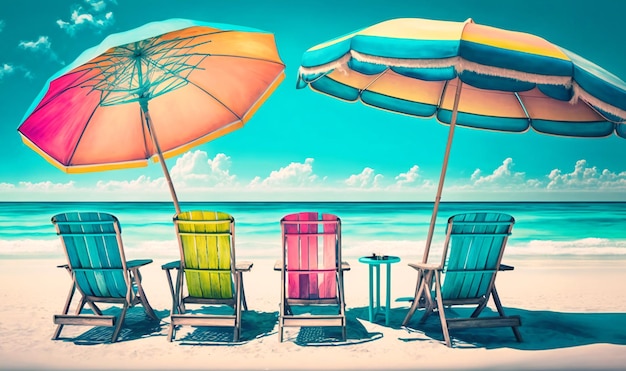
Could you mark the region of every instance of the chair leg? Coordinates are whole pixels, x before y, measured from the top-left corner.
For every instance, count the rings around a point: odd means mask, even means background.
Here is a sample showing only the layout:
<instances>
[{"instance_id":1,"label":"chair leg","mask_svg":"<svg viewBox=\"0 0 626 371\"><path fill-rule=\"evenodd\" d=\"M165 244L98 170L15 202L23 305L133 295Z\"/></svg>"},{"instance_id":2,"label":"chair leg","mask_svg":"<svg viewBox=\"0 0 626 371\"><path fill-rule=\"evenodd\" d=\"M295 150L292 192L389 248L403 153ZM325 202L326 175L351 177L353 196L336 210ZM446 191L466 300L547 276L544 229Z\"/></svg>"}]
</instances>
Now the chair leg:
<instances>
[{"instance_id":1,"label":"chair leg","mask_svg":"<svg viewBox=\"0 0 626 371\"><path fill-rule=\"evenodd\" d=\"M241 314L242 306L243 288L243 284L241 274L241 272L238 272L237 277L237 281L236 302L235 313L236 317L235 320L234 333L233 338L235 342L239 341L240 334L241 330Z\"/></svg>"},{"instance_id":2,"label":"chair leg","mask_svg":"<svg viewBox=\"0 0 626 371\"><path fill-rule=\"evenodd\" d=\"M113 333L111 342L113 343L116 342L119 335L120 330L125 318L126 313L129 306L130 305L126 302L123 306L122 311L118 318L118 322L116 325Z\"/></svg>"},{"instance_id":3,"label":"chair leg","mask_svg":"<svg viewBox=\"0 0 626 371\"><path fill-rule=\"evenodd\" d=\"M140 297L140 299L144 308L144 310L148 316L154 320L158 320L159 319L158 317L149 303L146 297L145 297L143 293Z\"/></svg>"},{"instance_id":4,"label":"chair leg","mask_svg":"<svg viewBox=\"0 0 626 371\"><path fill-rule=\"evenodd\" d=\"M415 295L410 308L401 325L406 326L409 322L417 309L419 305L419 296L421 295L422 289L422 285L420 281L421 276L418 270L418 279L416 285Z\"/></svg>"},{"instance_id":5,"label":"chair leg","mask_svg":"<svg viewBox=\"0 0 626 371\"><path fill-rule=\"evenodd\" d=\"M496 290L495 286L493 286L491 294L497 310L501 317L505 317L504 309L503 308L498 294ZM515 337L518 342L522 342L523 340L520 332L517 326L513 326L511 327Z\"/></svg>"},{"instance_id":6,"label":"chair leg","mask_svg":"<svg viewBox=\"0 0 626 371\"><path fill-rule=\"evenodd\" d=\"M66 301L61 314L65 315L68 313L76 288L75 284L73 283L66 299ZM52 340L56 340L59 337L64 325L60 324L58 324L56 329L53 335Z\"/></svg>"},{"instance_id":7,"label":"chair leg","mask_svg":"<svg viewBox=\"0 0 626 371\"><path fill-rule=\"evenodd\" d=\"M473 318L475 318L479 316L482 311L486 306L488 301L488 298L485 299L487 300L485 300L478 305L478 306L473 312L470 317Z\"/></svg>"},{"instance_id":8,"label":"chair leg","mask_svg":"<svg viewBox=\"0 0 626 371\"><path fill-rule=\"evenodd\" d=\"M338 275L336 284L337 290L337 294L339 298L339 314L342 318L342 333L343 341L347 341L347 331L346 316L345 312L346 306L345 300L344 293L343 279Z\"/></svg>"},{"instance_id":9,"label":"chair leg","mask_svg":"<svg viewBox=\"0 0 626 371\"><path fill-rule=\"evenodd\" d=\"M63 325L59 324L56 328L54 333L52 337L52 340L56 340L58 339L63 328Z\"/></svg>"},{"instance_id":10,"label":"chair leg","mask_svg":"<svg viewBox=\"0 0 626 371\"><path fill-rule=\"evenodd\" d=\"M78 315L80 314L85 305L88 301L87 300L84 296L82 296L76 310L75 314Z\"/></svg>"},{"instance_id":11,"label":"chair leg","mask_svg":"<svg viewBox=\"0 0 626 371\"><path fill-rule=\"evenodd\" d=\"M172 298L172 305L171 314L177 313L177 308L175 291L173 285L174 285L172 279L170 271L170 269L166 269L165 271L171 296Z\"/></svg>"},{"instance_id":12,"label":"chair leg","mask_svg":"<svg viewBox=\"0 0 626 371\"><path fill-rule=\"evenodd\" d=\"M448 329L447 325L447 321L445 317L445 313L443 304L443 300L441 294L440 276L438 270L435 274L436 296L437 294L436 300L437 302L439 315L445 342L448 347L452 347Z\"/></svg>"},{"instance_id":13,"label":"chair leg","mask_svg":"<svg viewBox=\"0 0 626 371\"><path fill-rule=\"evenodd\" d=\"M283 342L283 321L285 313L286 307L285 299L283 296L279 305L278 324L279 329L278 330L279 338L279 342Z\"/></svg>"},{"instance_id":14,"label":"chair leg","mask_svg":"<svg viewBox=\"0 0 626 371\"><path fill-rule=\"evenodd\" d=\"M470 317L473 318L477 318L487 305L491 292L489 294L488 292L486 296L484 299L477 307L473 312Z\"/></svg>"},{"instance_id":15,"label":"chair leg","mask_svg":"<svg viewBox=\"0 0 626 371\"><path fill-rule=\"evenodd\" d=\"M82 296L78 306L75 313L77 315L79 315L83 309L85 305L88 305L92 310L95 314L100 316L104 314L102 312L99 308L96 304L96 303L91 300L87 299L87 298L79 289L78 291L82 293L81 294Z\"/></svg>"},{"instance_id":16,"label":"chair leg","mask_svg":"<svg viewBox=\"0 0 626 371\"><path fill-rule=\"evenodd\" d=\"M402 326L406 326L409 322L417 309L419 308L421 299L427 289L426 275L422 275L421 271L418 271L418 278L416 286L416 290L414 299L410 308L402 323ZM428 272L429 277L433 272Z\"/></svg>"},{"instance_id":17,"label":"chair leg","mask_svg":"<svg viewBox=\"0 0 626 371\"><path fill-rule=\"evenodd\" d=\"M184 280L183 276L184 272L181 268L178 272L176 280L175 303L177 307L177 314L184 314L186 310L183 298L183 294L184 286L183 288Z\"/></svg>"},{"instance_id":18,"label":"chair leg","mask_svg":"<svg viewBox=\"0 0 626 371\"><path fill-rule=\"evenodd\" d=\"M171 343L174 338L175 334L175 326L170 321L170 324L168 332L167 340Z\"/></svg>"},{"instance_id":19,"label":"chair leg","mask_svg":"<svg viewBox=\"0 0 626 371\"><path fill-rule=\"evenodd\" d=\"M154 320L158 320L158 318L153 309L149 303L144 291L141 285L140 281L137 281L137 293L139 297L139 299L147 315Z\"/></svg>"},{"instance_id":20,"label":"chair leg","mask_svg":"<svg viewBox=\"0 0 626 371\"><path fill-rule=\"evenodd\" d=\"M422 324L426 321L428 317L432 314L434 310L436 305L433 299L429 288L425 288L424 292L425 302L426 302L424 307L425 309L423 316L420 319L419 323Z\"/></svg>"},{"instance_id":21,"label":"chair leg","mask_svg":"<svg viewBox=\"0 0 626 371\"><path fill-rule=\"evenodd\" d=\"M244 311L247 311L248 309L245 293L244 285L243 280L243 276L240 271L239 278L239 284L241 288L241 294L242 300L241 298L242 303L242 307Z\"/></svg>"}]
</instances>

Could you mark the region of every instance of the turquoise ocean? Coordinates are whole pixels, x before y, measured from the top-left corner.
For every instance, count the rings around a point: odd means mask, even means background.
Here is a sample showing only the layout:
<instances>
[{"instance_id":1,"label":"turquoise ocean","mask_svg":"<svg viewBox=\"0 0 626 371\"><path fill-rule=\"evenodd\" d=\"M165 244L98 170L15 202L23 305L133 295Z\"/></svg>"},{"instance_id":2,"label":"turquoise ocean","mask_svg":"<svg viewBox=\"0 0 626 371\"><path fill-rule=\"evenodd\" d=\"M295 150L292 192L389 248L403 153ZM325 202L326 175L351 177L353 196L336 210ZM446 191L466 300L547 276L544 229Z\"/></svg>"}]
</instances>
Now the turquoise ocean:
<instances>
[{"instance_id":1,"label":"turquoise ocean","mask_svg":"<svg viewBox=\"0 0 626 371\"><path fill-rule=\"evenodd\" d=\"M431 202L261 202L188 203L182 202L181 210L202 209L224 211L234 216L236 224L236 246L238 259L260 257L275 258L280 256L280 219L286 214L302 211L315 211L335 214L342 219L343 257L351 258L376 253L400 256L407 259L421 258L433 207ZM435 252L441 246L447 218L458 213L477 211L496 211L514 215L516 222L504 256L511 257L578 258L626 258L626 203L552 202L461 202L463 203L441 203L431 251ZM57 213L72 211L97 211L113 213L120 219L127 258L177 258L178 252L172 220L174 209L171 202L2 202L0 206L0 259L56 258L64 259L59 240L50 221L51 217Z\"/></svg>"}]
</instances>

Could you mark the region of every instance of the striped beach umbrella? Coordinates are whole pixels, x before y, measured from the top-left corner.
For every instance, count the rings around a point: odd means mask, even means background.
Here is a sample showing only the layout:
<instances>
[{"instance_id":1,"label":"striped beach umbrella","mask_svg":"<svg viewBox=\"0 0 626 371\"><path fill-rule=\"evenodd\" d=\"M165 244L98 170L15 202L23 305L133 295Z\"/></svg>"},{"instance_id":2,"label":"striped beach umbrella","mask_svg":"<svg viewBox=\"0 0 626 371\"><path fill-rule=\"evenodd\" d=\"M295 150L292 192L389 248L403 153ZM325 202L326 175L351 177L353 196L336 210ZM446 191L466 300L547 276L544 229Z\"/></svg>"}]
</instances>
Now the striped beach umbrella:
<instances>
[{"instance_id":1,"label":"striped beach umbrella","mask_svg":"<svg viewBox=\"0 0 626 371\"><path fill-rule=\"evenodd\" d=\"M303 54L297 82L297 88L309 87L313 90L350 102L359 101L370 106L416 117L435 118L441 123L449 125L449 134L424 253L424 261L427 259L444 182L455 126L507 132L525 132L530 130L551 135L574 137L602 137L615 135L626 138L626 84L616 76L587 60L538 36L477 24L470 19L460 22L406 18L386 21L312 47Z\"/></svg>"}]
</instances>

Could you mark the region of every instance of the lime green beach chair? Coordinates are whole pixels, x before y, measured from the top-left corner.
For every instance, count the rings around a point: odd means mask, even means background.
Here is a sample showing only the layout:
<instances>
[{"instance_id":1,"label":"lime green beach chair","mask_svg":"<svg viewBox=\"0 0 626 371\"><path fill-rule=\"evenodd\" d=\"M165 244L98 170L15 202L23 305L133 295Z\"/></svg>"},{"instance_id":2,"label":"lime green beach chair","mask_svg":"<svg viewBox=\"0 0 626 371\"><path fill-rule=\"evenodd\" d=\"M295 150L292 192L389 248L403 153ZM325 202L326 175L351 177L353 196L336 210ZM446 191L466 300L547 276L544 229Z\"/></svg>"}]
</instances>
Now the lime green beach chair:
<instances>
[{"instance_id":1,"label":"lime green beach chair","mask_svg":"<svg viewBox=\"0 0 626 371\"><path fill-rule=\"evenodd\" d=\"M58 266L66 269L73 281L62 314L53 316L57 327L52 340L58 339L62 330L65 325L104 326L115 327L111 341L116 342L128 308L138 304L142 305L147 315L154 320L158 320L145 295L141 282L140 267L153 262L149 259L126 261L121 236L121 229L118 219L111 214L96 212L69 212L52 216L52 222L61 240L68 264ZM121 312L118 316L104 315L96 303L110 303L123 305ZM69 313L72 300L76 290L82 297L74 314ZM93 310L93 314L84 313L83 309L86 304Z\"/></svg>"},{"instance_id":2,"label":"lime green beach chair","mask_svg":"<svg viewBox=\"0 0 626 371\"><path fill-rule=\"evenodd\" d=\"M441 261L437 264L428 263L408 264L419 271L419 278L412 304L402 324L406 326L418 307L425 306L425 311L419 323L424 322L436 309L439 315L446 346L452 346L448 330L477 327L481 328L500 327L511 327L517 340L523 341L518 328L521 324L520 316L506 316L495 287L495 281L498 271L507 269L500 264L505 247L515 221L513 217L507 214L482 212L455 215L449 218ZM446 318L445 308L459 305L476 307L468 318ZM479 317L488 301L492 297L499 316Z\"/></svg>"},{"instance_id":3,"label":"lime green beach chair","mask_svg":"<svg viewBox=\"0 0 626 371\"><path fill-rule=\"evenodd\" d=\"M241 329L241 310L248 310L245 298L242 273L251 270L253 264L249 262L236 263L235 252L235 221L231 215L221 212L197 210L179 213L174 219L181 260L162 265L167 275L173 302L168 341L173 341L178 326L234 327L233 341L239 341ZM202 305L202 311L187 311L189 305ZM172 282L171 270L177 270L175 286ZM228 307L233 309L229 312L224 311Z\"/></svg>"},{"instance_id":4,"label":"lime green beach chair","mask_svg":"<svg viewBox=\"0 0 626 371\"><path fill-rule=\"evenodd\" d=\"M319 214L315 212L303 212L287 215L281 220L282 238L282 260L276 263L274 270L281 270L281 303L279 315L279 341L283 341L284 327L320 326L341 327L343 340L346 340L346 322L343 272L350 269L349 263L342 262L341 251L341 221L337 216L330 214Z\"/></svg>"}]
</instances>

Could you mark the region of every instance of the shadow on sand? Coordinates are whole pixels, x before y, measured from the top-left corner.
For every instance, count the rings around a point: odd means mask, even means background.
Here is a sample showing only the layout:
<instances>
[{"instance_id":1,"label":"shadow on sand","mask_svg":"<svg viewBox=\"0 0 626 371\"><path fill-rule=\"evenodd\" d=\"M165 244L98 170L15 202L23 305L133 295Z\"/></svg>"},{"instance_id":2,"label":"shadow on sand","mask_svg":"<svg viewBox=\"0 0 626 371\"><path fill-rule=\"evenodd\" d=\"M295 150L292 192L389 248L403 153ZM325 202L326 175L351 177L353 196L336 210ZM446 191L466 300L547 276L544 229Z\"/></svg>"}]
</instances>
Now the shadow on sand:
<instances>
[{"instance_id":1,"label":"shadow on sand","mask_svg":"<svg viewBox=\"0 0 626 371\"><path fill-rule=\"evenodd\" d=\"M522 325L519 329L523 338L523 342L517 342L511 329L506 327L498 328L486 328L462 329L450 331L450 335L454 346L458 348L484 348L488 349L507 348L522 350L548 350L581 346L595 344L605 344L626 345L626 313L579 313L544 311L535 311L513 308L504 308L507 315L517 315L521 317ZM403 341L443 341L443 336L439 319L436 313L428 318L424 324L419 323L423 310L418 310L406 328L409 336L399 338ZM392 309L392 327L399 329L408 309L404 308ZM454 316L469 316L471 309L465 308L455 309L448 312ZM480 317L497 314L488 307Z\"/></svg>"},{"instance_id":2,"label":"shadow on sand","mask_svg":"<svg viewBox=\"0 0 626 371\"><path fill-rule=\"evenodd\" d=\"M277 322L277 312L261 312L252 310L242 312L240 340L236 342L233 341L234 332L232 327L182 327L177 332L175 342L179 342L182 345L225 345L229 346L245 344L253 340L272 335ZM197 309L200 314L204 309Z\"/></svg>"},{"instance_id":3,"label":"shadow on sand","mask_svg":"<svg viewBox=\"0 0 626 371\"><path fill-rule=\"evenodd\" d=\"M342 330L338 327L302 327L297 330L297 335L294 340L288 336L284 337L286 341L292 340L296 344L302 346L336 346L358 344L376 340L383 337L382 333L378 332L369 332L357 317L352 309L346 310L346 339L342 340Z\"/></svg>"},{"instance_id":4,"label":"shadow on sand","mask_svg":"<svg viewBox=\"0 0 626 371\"><path fill-rule=\"evenodd\" d=\"M159 320L154 320L147 316L142 306L136 306L128 309L118 337L117 342L131 341L154 336L165 336L163 330L167 328L167 322L163 321L169 317L170 310L154 310ZM86 327L80 326L65 326L61 334L60 340L72 342L78 345L93 345L106 343L110 343L114 327L93 327L88 330L81 333ZM101 310L104 315L118 316L121 311L121 307L111 307ZM91 313L91 310L85 310L84 313ZM72 334L78 334L73 337Z\"/></svg>"}]
</instances>

